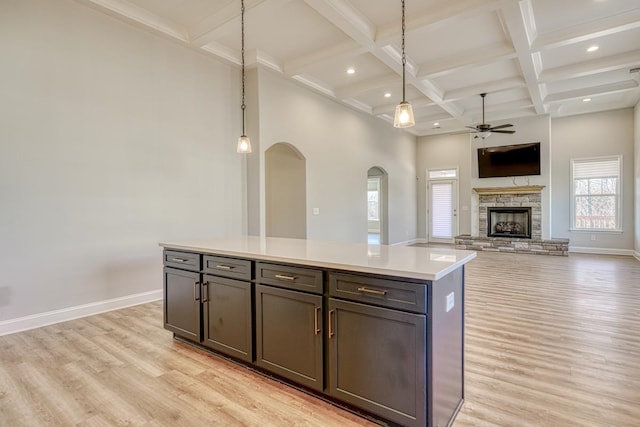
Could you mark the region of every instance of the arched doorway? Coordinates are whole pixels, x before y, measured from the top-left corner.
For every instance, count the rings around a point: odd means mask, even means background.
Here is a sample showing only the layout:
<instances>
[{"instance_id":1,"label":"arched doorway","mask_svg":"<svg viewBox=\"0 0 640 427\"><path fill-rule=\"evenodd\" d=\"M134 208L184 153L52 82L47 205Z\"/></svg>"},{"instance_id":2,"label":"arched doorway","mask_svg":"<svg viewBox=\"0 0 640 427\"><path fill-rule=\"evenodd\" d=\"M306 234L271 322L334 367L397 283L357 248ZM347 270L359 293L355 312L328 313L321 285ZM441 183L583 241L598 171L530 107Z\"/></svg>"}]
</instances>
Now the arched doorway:
<instances>
[{"instance_id":1,"label":"arched doorway","mask_svg":"<svg viewBox=\"0 0 640 427\"><path fill-rule=\"evenodd\" d=\"M265 151L265 213L266 237L306 238L306 159L293 145L286 143L277 143Z\"/></svg>"},{"instance_id":2,"label":"arched doorway","mask_svg":"<svg viewBox=\"0 0 640 427\"><path fill-rule=\"evenodd\" d=\"M380 167L375 166L368 169L367 180L367 215L368 243L373 244L388 244L388 187L387 180L388 176L385 170Z\"/></svg>"}]
</instances>

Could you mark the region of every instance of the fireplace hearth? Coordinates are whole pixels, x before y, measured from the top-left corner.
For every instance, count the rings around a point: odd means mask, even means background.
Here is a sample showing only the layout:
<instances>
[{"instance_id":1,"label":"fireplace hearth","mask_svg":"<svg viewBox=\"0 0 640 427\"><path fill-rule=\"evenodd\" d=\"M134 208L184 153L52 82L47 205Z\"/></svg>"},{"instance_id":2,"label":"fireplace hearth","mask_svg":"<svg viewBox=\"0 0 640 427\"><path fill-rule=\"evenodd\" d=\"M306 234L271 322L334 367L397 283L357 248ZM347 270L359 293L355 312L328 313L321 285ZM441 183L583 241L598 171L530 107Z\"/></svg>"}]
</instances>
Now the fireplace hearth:
<instances>
[{"instance_id":1,"label":"fireplace hearth","mask_svg":"<svg viewBox=\"0 0 640 427\"><path fill-rule=\"evenodd\" d=\"M531 239L531 207L487 207L487 237L494 237L523 238Z\"/></svg>"}]
</instances>

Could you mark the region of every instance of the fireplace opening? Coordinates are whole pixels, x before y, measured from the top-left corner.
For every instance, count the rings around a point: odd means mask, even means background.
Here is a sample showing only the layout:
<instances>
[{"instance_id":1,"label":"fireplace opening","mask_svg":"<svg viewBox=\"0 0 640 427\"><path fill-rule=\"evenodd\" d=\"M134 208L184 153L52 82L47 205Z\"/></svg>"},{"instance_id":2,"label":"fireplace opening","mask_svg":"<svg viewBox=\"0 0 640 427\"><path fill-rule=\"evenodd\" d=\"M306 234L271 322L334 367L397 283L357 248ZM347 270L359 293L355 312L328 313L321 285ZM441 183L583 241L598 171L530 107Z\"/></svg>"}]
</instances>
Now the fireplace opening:
<instances>
[{"instance_id":1,"label":"fireplace opening","mask_svg":"<svg viewBox=\"0 0 640 427\"><path fill-rule=\"evenodd\" d=\"M531 207L487 207L487 237L531 238Z\"/></svg>"}]
</instances>

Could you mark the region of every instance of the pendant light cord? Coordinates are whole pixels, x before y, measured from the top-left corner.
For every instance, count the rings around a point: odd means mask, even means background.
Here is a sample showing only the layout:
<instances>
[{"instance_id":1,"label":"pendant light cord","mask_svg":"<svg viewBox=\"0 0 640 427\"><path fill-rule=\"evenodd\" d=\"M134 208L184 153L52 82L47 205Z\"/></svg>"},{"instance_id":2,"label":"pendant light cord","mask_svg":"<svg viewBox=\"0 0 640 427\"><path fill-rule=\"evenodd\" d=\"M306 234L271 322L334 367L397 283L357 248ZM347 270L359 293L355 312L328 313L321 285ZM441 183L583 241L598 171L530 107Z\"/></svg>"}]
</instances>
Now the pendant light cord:
<instances>
[{"instance_id":1,"label":"pendant light cord","mask_svg":"<svg viewBox=\"0 0 640 427\"><path fill-rule=\"evenodd\" d=\"M242 85L242 102L241 106L242 112L242 136L246 135L245 130L245 111L246 107L245 102L245 41L244 18L245 8L244 4L244 0L241 0L241 63Z\"/></svg>"},{"instance_id":2,"label":"pendant light cord","mask_svg":"<svg viewBox=\"0 0 640 427\"><path fill-rule=\"evenodd\" d=\"M406 102L405 93L405 69L406 65L405 44L405 0L402 0L402 40L401 44L402 54L402 68L403 86L402 91L403 89L402 103Z\"/></svg>"}]
</instances>

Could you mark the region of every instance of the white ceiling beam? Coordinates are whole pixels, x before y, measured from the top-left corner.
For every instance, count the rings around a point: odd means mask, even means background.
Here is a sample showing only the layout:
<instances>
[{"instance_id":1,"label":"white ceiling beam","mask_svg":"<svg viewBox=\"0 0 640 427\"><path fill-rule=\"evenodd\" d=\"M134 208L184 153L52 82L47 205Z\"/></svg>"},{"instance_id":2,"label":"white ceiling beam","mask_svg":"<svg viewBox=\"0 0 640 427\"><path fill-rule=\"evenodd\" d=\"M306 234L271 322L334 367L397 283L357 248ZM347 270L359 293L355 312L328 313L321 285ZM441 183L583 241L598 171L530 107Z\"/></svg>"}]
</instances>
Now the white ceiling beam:
<instances>
[{"instance_id":1,"label":"white ceiling beam","mask_svg":"<svg viewBox=\"0 0 640 427\"><path fill-rule=\"evenodd\" d=\"M96 8L110 15L130 22L148 28L175 39L185 42L189 41L188 33L186 29L167 19L150 12L147 10L125 0L76 0L76 1Z\"/></svg>"},{"instance_id":2,"label":"white ceiling beam","mask_svg":"<svg viewBox=\"0 0 640 427\"><path fill-rule=\"evenodd\" d=\"M335 98L335 94L332 88L328 87L324 82L319 81L311 76L303 74L299 74L291 77L295 80L314 90L327 96L331 98Z\"/></svg>"},{"instance_id":3,"label":"white ceiling beam","mask_svg":"<svg viewBox=\"0 0 640 427\"><path fill-rule=\"evenodd\" d=\"M540 35L535 39L532 45L532 51L538 51L565 46L572 44L607 36L634 29L640 28L640 9L630 11L595 21L593 21L548 33Z\"/></svg>"},{"instance_id":4,"label":"white ceiling beam","mask_svg":"<svg viewBox=\"0 0 640 427\"><path fill-rule=\"evenodd\" d=\"M237 26L239 33L240 26L237 22L240 18L241 11L238 3L234 2L230 2L216 13L208 16L199 24L189 30L190 39L192 44L197 47L201 47L209 44L227 31L227 26L232 25ZM252 10L252 13L262 13L265 7L272 6L275 1L281 2L286 0L246 0L245 7L245 14Z\"/></svg>"},{"instance_id":5,"label":"white ceiling beam","mask_svg":"<svg viewBox=\"0 0 640 427\"><path fill-rule=\"evenodd\" d=\"M640 49L633 51L577 63L545 70L541 73L539 78L540 82L548 82L574 78L602 73L636 66L640 66Z\"/></svg>"},{"instance_id":6,"label":"white ceiling beam","mask_svg":"<svg viewBox=\"0 0 640 427\"><path fill-rule=\"evenodd\" d=\"M485 65L502 60L516 58L516 53L512 46L502 43L495 45L471 50L435 61L420 65L416 77L420 79L425 78L435 78L444 76L470 68Z\"/></svg>"},{"instance_id":7,"label":"white ceiling beam","mask_svg":"<svg viewBox=\"0 0 640 427\"><path fill-rule=\"evenodd\" d=\"M494 116L507 111L517 110L530 108L534 107L530 100L526 100L517 100L508 102L504 102L499 104L492 104L485 106L485 116L487 112L493 116ZM471 109L465 110L465 117L481 118L482 112L481 102L478 103L479 107Z\"/></svg>"},{"instance_id":8,"label":"white ceiling beam","mask_svg":"<svg viewBox=\"0 0 640 427\"><path fill-rule=\"evenodd\" d=\"M541 69L539 54L532 54L530 50L531 42L537 33L533 16L533 9L531 5L531 0L522 0L521 2L515 3L507 3L501 10L501 16L514 46L516 50L519 62L531 99L538 114L545 114L544 104L542 100L542 95L538 79Z\"/></svg>"},{"instance_id":9,"label":"white ceiling beam","mask_svg":"<svg viewBox=\"0 0 640 427\"><path fill-rule=\"evenodd\" d=\"M334 44L326 48L314 51L291 60L284 63L284 71L285 75L290 76L302 73L312 66L323 62L327 60L338 61L344 58L349 58L368 51L363 47L352 39L348 39L341 43Z\"/></svg>"},{"instance_id":10,"label":"white ceiling beam","mask_svg":"<svg viewBox=\"0 0 640 427\"><path fill-rule=\"evenodd\" d=\"M545 103L552 103L563 102L568 100L583 99L587 97L606 94L624 92L638 88L638 83L634 80L625 80L627 81L617 82L590 87L583 88L551 94L545 97Z\"/></svg>"},{"instance_id":11,"label":"white ceiling beam","mask_svg":"<svg viewBox=\"0 0 640 427\"><path fill-rule=\"evenodd\" d=\"M520 77L516 77L508 79L503 79L479 84L465 87L445 92L445 100L449 101L453 101L474 96L478 96L482 93L497 93L519 88L526 87L526 83L524 79Z\"/></svg>"},{"instance_id":12,"label":"white ceiling beam","mask_svg":"<svg viewBox=\"0 0 640 427\"><path fill-rule=\"evenodd\" d=\"M395 73L391 75L387 75L379 78L371 79L352 84L339 88L335 89L336 99L344 99L351 98L365 92L397 84L398 82L398 77Z\"/></svg>"},{"instance_id":13,"label":"white ceiling beam","mask_svg":"<svg viewBox=\"0 0 640 427\"><path fill-rule=\"evenodd\" d=\"M418 100L408 100L412 105L414 111L424 108L430 107L436 105L438 105L426 98L423 98ZM380 115L385 113L389 113L394 114L395 109L397 102L392 104L387 104L378 106L373 108L372 113L375 115Z\"/></svg>"},{"instance_id":14,"label":"white ceiling beam","mask_svg":"<svg viewBox=\"0 0 640 427\"><path fill-rule=\"evenodd\" d=\"M406 20L406 32L427 28L433 29L451 24L453 22L463 20L471 16L496 10L506 2L515 2L518 0L458 0L454 1L448 1L432 6L422 14L416 14L410 13ZM401 34L400 17L380 26L376 35L376 43L381 46L397 41Z\"/></svg>"}]
</instances>

